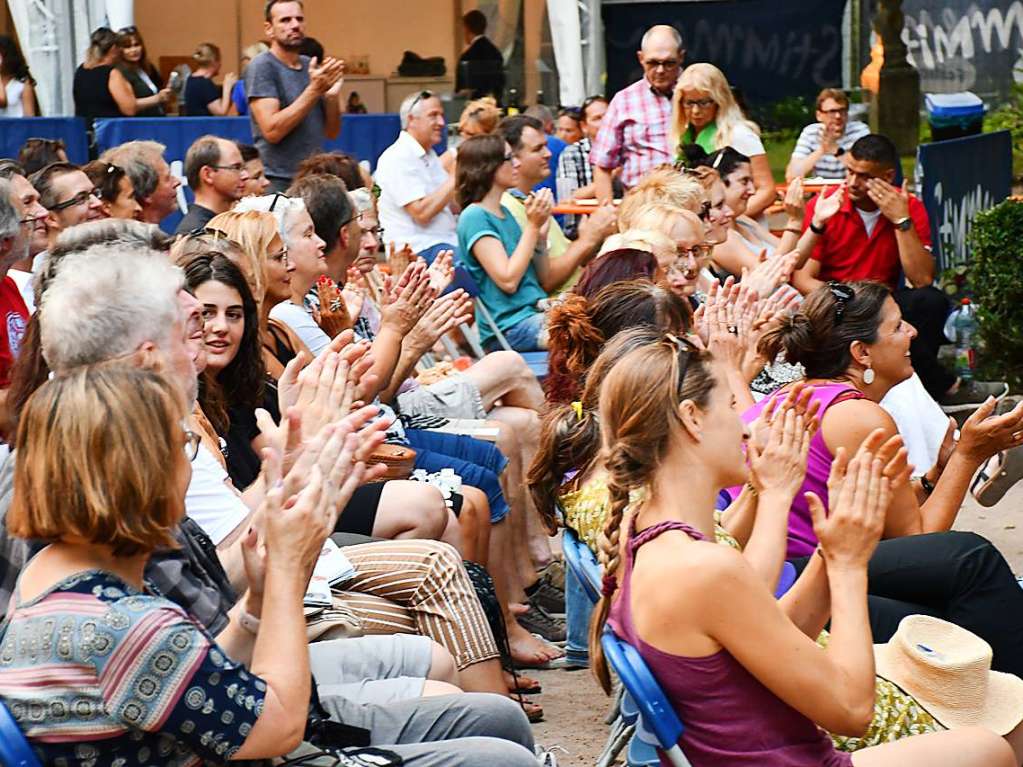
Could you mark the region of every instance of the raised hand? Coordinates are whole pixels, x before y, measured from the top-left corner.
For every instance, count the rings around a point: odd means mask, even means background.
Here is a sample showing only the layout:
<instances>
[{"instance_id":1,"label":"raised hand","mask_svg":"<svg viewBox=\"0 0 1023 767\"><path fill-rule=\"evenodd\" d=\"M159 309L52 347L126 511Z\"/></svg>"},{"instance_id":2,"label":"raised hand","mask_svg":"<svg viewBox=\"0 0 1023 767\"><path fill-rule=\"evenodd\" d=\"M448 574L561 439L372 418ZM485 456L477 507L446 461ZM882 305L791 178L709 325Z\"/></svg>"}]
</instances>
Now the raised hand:
<instances>
[{"instance_id":1,"label":"raised hand","mask_svg":"<svg viewBox=\"0 0 1023 767\"><path fill-rule=\"evenodd\" d=\"M388 264L390 269L390 273L394 279L405 276L408 266L416 260L416 256L408 243L404 243L402 248L396 249L394 242L390 242L388 246Z\"/></svg>"},{"instance_id":2,"label":"raised hand","mask_svg":"<svg viewBox=\"0 0 1023 767\"><path fill-rule=\"evenodd\" d=\"M403 337L409 333L426 311L437 294L431 286L425 263L420 259L410 264L403 274L392 294L389 303L381 307L381 325L389 325Z\"/></svg>"},{"instance_id":3,"label":"raised hand","mask_svg":"<svg viewBox=\"0 0 1023 767\"><path fill-rule=\"evenodd\" d=\"M459 289L439 298L426 312L409 335L409 339L418 349L429 350L444 335L456 327L471 320L473 311L473 300L464 290Z\"/></svg>"},{"instance_id":4,"label":"raised hand","mask_svg":"<svg viewBox=\"0 0 1023 767\"><path fill-rule=\"evenodd\" d=\"M819 228L823 227L841 208L845 200L847 191L847 182L844 182L831 194L825 197L823 188L818 194L815 205L812 221L813 225Z\"/></svg>"},{"instance_id":5,"label":"raised hand","mask_svg":"<svg viewBox=\"0 0 1023 767\"><path fill-rule=\"evenodd\" d=\"M797 225L801 225L804 217L806 204L804 193L803 178L797 177L790 182L787 188L784 200L784 205L786 214L791 222Z\"/></svg>"},{"instance_id":6,"label":"raised hand","mask_svg":"<svg viewBox=\"0 0 1023 767\"><path fill-rule=\"evenodd\" d=\"M743 273L741 283L754 292L761 298L767 298L779 287L789 281L799 258L798 250L784 255L776 255L772 257L760 259L758 264L750 271Z\"/></svg>"},{"instance_id":7,"label":"raised hand","mask_svg":"<svg viewBox=\"0 0 1023 767\"><path fill-rule=\"evenodd\" d=\"M315 56L309 62L310 87L321 96L326 94L329 89L344 75L344 61L327 56L321 64Z\"/></svg>"},{"instance_id":8,"label":"raised hand","mask_svg":"<svg viewBox=\"0 0 1023 767\"><path fill-rule=\"evenodd\" d=\"M350 314L348 307L343 299L341 291L333 280L324 274L317 279L316 290L320 306L318 314L317 323L326 335L332 339L340 333L353 327L355 315Z\"/></svg>"},{"instance_id":9,"label":"raised hand","mask_svg":"<svg viewBox=\"0 0 1023 767\"><path fill-rule=\"evenodd\" d=\"M543 188L538 191L533 193L525 200L525 210L528 223L539 229L549 221L553 204L553 198L549 189Z\"/></svg>"},{"instance_id":10,"label":"raised hand","mask_svg":"<svg viewBox=\"0 0 1023 767\"><path fill-rule=\"evenodd\" d=\"M430 284L438 296L449 287L454 277L454 253L450 250L443 250L438 253L428 269Z\"/></svg>"},{"instance_id":11,"label":"raised hand","mask_svg":"<svg viewBox=\"0 0 1023 767\"><path fill-rule=\"evenodd\" d=\"M872 178L867 181L867 195L878 207L885 218L894 223L909 216L909 199L907 183L904 182L901 189L895 187L882 179Z\"/></svg>"},{"instance_id":12,"label":"raised hand","mask_svg":"<svg viewBox=\"0 0 1023 767\"><path fill-rule=\"evenodd\" d=\"M776 495L789 504L801 487L806 474L807 458L812 438L820 423L814 416L808 417L792 406L773 416L761 447L755 439L747 443L750 468L750 480L756 490L762 495Z\"/></svg>"},{"instance_id":13,"label":"raised hand","mask_svg":"<svg viewBox=\"0 0 1023 767\"><path fill-rule=\"evenodd\" d=\"M991 397L966 420L960 432L960 439L953 453L960 455L978 467L985 461L997 453L1023 444L1023 400L1007 413L1000 415L992 415L997 403L995 398Z\"/></svg>"},{"instance_id":14,"label":"raised hand","mask_svg":"<svg viewBox=\"0 0 1023 767\"><path fill-rule=\"evenodd\" d=\"M828 566L864 569L882 534L886 512L891 499L891 482L885 474L883 461L868 449L866 439L853 459L847 462L845 448L839 448L832 465L828 482L830 505L830 514L826 511L820 498L814 492L806 494L814 528Z\"/></svg>"}]
</instances>

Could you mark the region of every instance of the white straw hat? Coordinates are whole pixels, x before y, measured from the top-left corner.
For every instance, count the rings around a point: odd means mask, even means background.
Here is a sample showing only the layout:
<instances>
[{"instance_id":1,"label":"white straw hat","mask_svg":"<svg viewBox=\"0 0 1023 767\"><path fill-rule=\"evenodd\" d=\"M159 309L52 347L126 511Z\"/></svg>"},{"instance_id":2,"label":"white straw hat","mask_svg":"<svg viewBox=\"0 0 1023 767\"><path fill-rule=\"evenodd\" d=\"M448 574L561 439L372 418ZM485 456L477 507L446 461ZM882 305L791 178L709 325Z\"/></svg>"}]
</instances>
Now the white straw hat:
<instances>
[{"instance_id":1,"label":"white straw hat","mask_svg":"<svg viewBox=\"0 0 1023 767\"><path fill-rule=\"evenodd\" d=\"M902 619L895 634L888 643L874 646L877 675L894 683L911 695L945 728L982 726L1004 736L1023 720L1023 680L1011 674L991 671L992 649L988 643L971 632L956 625L930 616L912 615Z\"/></svg>"}]
</instances>

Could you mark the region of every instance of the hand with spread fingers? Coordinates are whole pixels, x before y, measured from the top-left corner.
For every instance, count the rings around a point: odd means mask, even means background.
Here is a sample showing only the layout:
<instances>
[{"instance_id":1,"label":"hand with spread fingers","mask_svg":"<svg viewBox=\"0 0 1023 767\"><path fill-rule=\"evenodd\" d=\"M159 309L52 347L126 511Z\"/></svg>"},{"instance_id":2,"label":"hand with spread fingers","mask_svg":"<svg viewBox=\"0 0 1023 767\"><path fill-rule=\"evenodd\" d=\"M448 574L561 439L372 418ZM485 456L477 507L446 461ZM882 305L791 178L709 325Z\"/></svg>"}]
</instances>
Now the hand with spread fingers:
<instances>
[{"instance_id":1,"label":"hand with spread fingers","mask_svg":"<svg viewBox=\"0 0 1023 767\"><path fill-rule=\"evenodd\" d=\"M421 349L426 354L444 335L460 325L471 321L473 314L473 300L464 290L458 289L438 299L426 312L409 335L408 341L415 349Z\"/></svg>"},{"instance_id":2,"label":"hand with spread fingers","mask_svg":"<svg viewBox=\"0 0 1023 767\"><path fill-rule=\"evenodd\" d=\"M765 299L772 295L778 288L787 283L790 279L800 256L797 250L790 253L763 259L748 273L744 270L741 283L747 285L748 289L753 290L761 299Z\"/></svg>"},{"instance_id":3,"label":"hand with spread fingers","mask_svg":"<svg viewBox=\"0 0 1023 767\"><path fill-rule=\"evenodd\" d=\"M450 285L454 277L454 252L451 250L443 250L438 253L428 268L430 284L437 296L442 294Z\"/></svg>"},{"instance_id":4,"label":"hand with spread fingers","mask_svg":"<svg viewBox=\"0 0 1023 767\"><path fill-rule=\"evenodd\" d=\"M990 396L966 421L960 431L960 439L952 454L962 456L977 467L994 455L1004 450L1023 445L1023 400L1010 411L1001 415L992 415L997 404L996 399Z\"/></svg>"},{"instance_id":5,"label":"hand with spread fingers","mask_svg":"<svg viewBox=\"0 0 1023 767\"><path fill-rule=\"evenodd\" d=\"M381 325L389 325L402 337L408 334L427 310L437 295L431 286L425 262L418 260L410 264L388 297L388 301L381 309Z\"/></svg>"},{"instance_id":6,"label":"hand with spread fingers","mask_svg":"<svg viewBox=\"0 0 1023 767\"><path fill-rule=\"evenodd\" d=\"M766 429L767 433L762 445L757 444L758 440L751 440L748 444L751 483L761 496L775 495L784 501L782 508L787 507L801 487L805 477L810 443L819 423L815 417L808 418L795 408L785 408L773 415Z\"/></svg>"},{"instance_id":7,"label":"hand with spread fingers","mask_svg":"<svg viewBox=\"0 0 1023 767\"><path fill-rule=\"evenodd\" d=\"M893 223L897 222L909 216L909 197L907 183L904 182L900 190L882 179L872 178L867 181L867 195L879 208L883 216Z\"/></svg>"},{"instance_id":8,"label":"hand with spread fingers","mask_svg":"<svg viewBox=\"0 0 1023 767\"><path fill-rule=\"evenodd\" d=\"M812 221L813 226L819 229L823 227L841 208L846 198L847 182L843 182L833 193L825 196L823 188L818 194L816 199Z\"/></svg>"}]
</instances>

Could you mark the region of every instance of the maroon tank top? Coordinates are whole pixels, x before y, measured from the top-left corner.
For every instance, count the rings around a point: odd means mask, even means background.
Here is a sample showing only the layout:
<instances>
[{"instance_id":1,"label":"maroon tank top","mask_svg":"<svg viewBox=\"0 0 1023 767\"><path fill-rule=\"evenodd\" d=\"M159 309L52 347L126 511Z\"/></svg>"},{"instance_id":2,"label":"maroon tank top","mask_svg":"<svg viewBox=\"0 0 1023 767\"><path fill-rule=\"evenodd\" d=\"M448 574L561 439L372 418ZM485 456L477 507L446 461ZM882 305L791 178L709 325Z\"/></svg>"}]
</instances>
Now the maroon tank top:
<instances>
[{"instance_id":1,"label":"maroon tank top","mask_svg":"<svg viewBox=\"0 0 1023 767\"><path fill-rule=\"evenodd\" d=\"M664 652L643 641L635 629L630 611L631 575L636 549L668 530L681 530L695 540L705 540L700 532L680 521L665 521L637 533L631 529L625 552L620 589L610 611L608 621L617 635L634 646L649 666L685 727L680 746L695 767L852 767L851 756L836 750L827 734L800 713L785 703L764 686L724 649L705 657L686 657ZM662 757L661 764L670 767L670 763Z\"/></svg>"}]
</instances>

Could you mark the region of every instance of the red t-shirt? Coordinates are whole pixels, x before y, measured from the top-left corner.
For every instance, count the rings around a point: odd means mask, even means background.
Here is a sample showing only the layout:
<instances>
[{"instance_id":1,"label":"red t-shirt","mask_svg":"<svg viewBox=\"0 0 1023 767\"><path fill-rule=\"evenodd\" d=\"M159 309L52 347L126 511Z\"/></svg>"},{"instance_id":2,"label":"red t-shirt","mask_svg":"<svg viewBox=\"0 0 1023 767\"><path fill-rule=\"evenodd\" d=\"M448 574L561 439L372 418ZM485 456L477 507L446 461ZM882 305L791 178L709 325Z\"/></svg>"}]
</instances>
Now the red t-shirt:
<instances>
[{"instance_id":1,"label":"red t-shirt","mask_svg":"<svg viewBox=\"0 0 1023 767\"><path fill-rule=\"evenodd\" d=\"M861 280L876 280L884 283L894 290L898 285L902 270L894 224L880 214L870 237L860 215L847 197L839 211L826 224L824 233L819 239L810 257L820 263L819 279L823 281L835 280L846 282ZM909 201L909 214L922 244L929 249L931 245L929 220L923 202L910 194ZM816 195L807 205L803 227L804 232L811 222L817 199Z\"/></svg>"},{"instance_id":2,"label":"red t-shirt","mask_svg":"<svg viewBox=\"0 0 1023 767\"><path fill-rule=\"evenodd\" d=\"M7 388L10 384L11 367L19 353L29 316L28 310L16 284L10 276L5 276L0 283L0 333L0 388Z\"/></svg>"}]
</instances>

